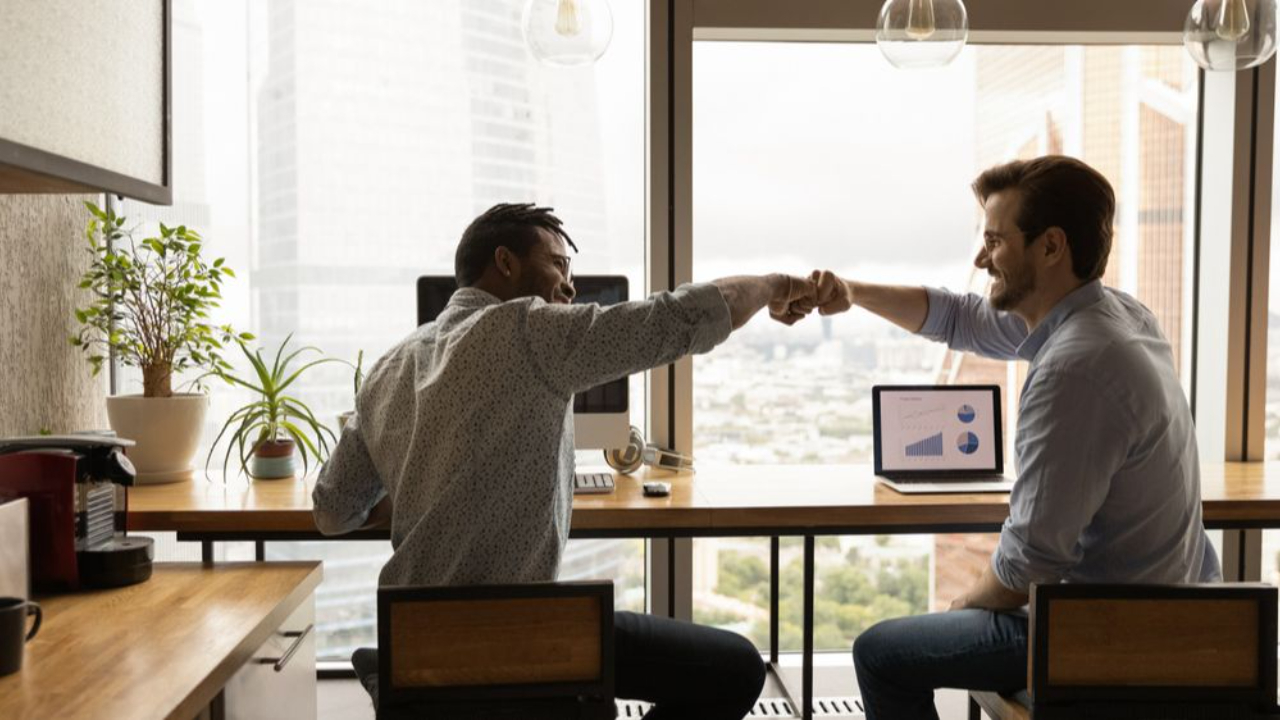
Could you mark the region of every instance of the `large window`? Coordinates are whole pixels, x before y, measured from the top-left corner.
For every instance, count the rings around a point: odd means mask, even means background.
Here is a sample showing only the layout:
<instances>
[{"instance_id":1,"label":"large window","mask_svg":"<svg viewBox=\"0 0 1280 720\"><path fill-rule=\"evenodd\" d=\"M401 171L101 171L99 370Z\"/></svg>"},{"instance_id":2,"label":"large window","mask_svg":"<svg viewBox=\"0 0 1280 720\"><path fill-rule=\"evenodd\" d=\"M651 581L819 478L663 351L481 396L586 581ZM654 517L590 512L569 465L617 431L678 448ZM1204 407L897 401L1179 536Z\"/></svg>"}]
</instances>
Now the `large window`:
<instances>
[{"instance_id":1,"label":"large window","mask_svg":"<svg viewBox=\"0 0 1280 720\"><path fill-rule=\"evenodd\" d=\"M403 0L345 4L291 0L202 3L174 0L174 206L161 208L127 201L121 210L135 220L189 225L203 232L211 255L226 257L239 279L225 288L222 320L255 333L264 347L274 347L292 333L294 344L317 346L326 355L353 362L360 349L371 363L415 327L414 279L421 274L452 274L456 242L469 220L496 202L532 201L554 207L582 251L574 261L574 272L626 274L635 295L644 288L644 3L615 3L615 31L610 51L591 69L547 69L529 57L520 34L521 0ZM345 660L356 646L374 644L374 585L390 546L382 542L270 544L268 557L325 559L326 579L317 596L320 658ZM562 566L562 577L615 578L620 609L644 606L644 545L640 540L571 541ZM319 367L296 386L299 397L336 430L338 414L353 407L351 369L336 364ZM248 398L214 382L205 447L231 412ZM643 384L633 384L635 421L643 425ZM221 453L214 453L208 481L222 482ZM125 376L121 392L137 392L136 380ZM227 481L245 482L232 468Z\"/></svg>"},{"instance_id":2,"label":"large window","mask_svg":"<svg viewBox=\"0 0 1280 720\"><path fill-rule=\"evenodd\" d=\"M1268 288L1266 385L1265 404L1265 429L1264 460L1273 463L1280 460L1280 245L1274 241L1280 233L1280 214L1276 214L1280 204L1279 164L1274 160L1280 157L1280 153L1274 153L1273 158L1271 208L1271 244ZM1264 582L1280 585L1280 532L1270 530L1262 533L1262 549L1260 561L1260 579ZM1275 108L1280 109L1280 102Z\"/></svg>"},{"instance_id":3,"label":"large window","mask_svg":"<svg viewBox=\"0 0 1280 720\"><path fill-rule=\"evenodd\" d=\"M693 259L695 280L748 272L803 272L826 267L848 278L985 293L987 276L973 268L983 218L968 186L981 169L1009 160L1056 152L1081 157L1109 177L1119 198L1116 237L1105 282L1137 296L1155 312L1189 386L1192 151L1197 111L1196 72L1182 47L969 46L948 68L909 73L890 68L872 44L697 42L693 54ZM993 383L1003 386L1010 448L1025 366L949 352L857 309L839 317L807 320L789 329L760 316L713 353L694 361L694 451L700 463L869 463L871 458L871 385L879 383ZM858 633L880 618L943 608L979 574L994 545L994 536L825 538L818 546L816 646L845 649ZM766 647L768 543L760 539L695 541L695 619L743 630L761 647ZM799 648L799 598L786 578L799 572L799 549L783 543L783 649Z\"/></svg>"}]
</instances>

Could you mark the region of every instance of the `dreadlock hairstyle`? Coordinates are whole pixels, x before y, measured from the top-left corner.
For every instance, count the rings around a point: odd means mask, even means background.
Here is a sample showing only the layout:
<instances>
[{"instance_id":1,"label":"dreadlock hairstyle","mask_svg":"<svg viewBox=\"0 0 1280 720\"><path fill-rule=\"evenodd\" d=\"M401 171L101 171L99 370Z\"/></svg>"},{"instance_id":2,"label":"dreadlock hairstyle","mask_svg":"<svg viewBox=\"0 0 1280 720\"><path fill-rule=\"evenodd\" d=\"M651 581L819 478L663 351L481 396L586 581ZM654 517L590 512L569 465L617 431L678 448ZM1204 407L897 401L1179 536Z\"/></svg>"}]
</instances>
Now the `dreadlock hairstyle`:
<instances>
[{"instance_id":1,"label":"dreadlock hairstyle","mask_svg":"<svg viewBox=\"0 0 1280 720\"><path fill-rule=\"evenodd\" d=\"M562 227L562 221L553 214L553 208L538 207L531 203L498 203L472 221L463 234L455 254L455 279L459 287L468 287L477 282L491 262L498 247L505 247L521 258L525 258L538 239L538 229L546 230L561 238L577 253L578 248Z\"/></svg>"}]
</instances>

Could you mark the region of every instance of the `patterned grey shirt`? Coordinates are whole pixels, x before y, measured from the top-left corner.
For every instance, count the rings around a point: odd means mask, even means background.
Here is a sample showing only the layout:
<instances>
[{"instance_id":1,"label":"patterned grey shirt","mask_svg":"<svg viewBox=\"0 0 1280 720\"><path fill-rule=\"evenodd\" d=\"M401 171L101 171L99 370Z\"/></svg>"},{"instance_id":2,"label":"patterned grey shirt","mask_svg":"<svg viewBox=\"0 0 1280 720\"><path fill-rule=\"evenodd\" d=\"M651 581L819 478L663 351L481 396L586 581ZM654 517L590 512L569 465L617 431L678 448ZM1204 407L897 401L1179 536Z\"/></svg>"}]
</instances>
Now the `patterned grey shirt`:
<instances>
[{"instance_id":1,"label":"patterned grey shirt","mask_svg":"<svg viewBox=\"0 0 1280 720\"><path fill-rule=\"evenodd\" d=\"M357 412L319 476L313 493L315 522L324 534L343 534L363 525L373 507L387 494L392 498L392 556L380 574L381 585L441 585L511 583L555 580L570 525L574 448L571 406L573 394L610 380L675 361L686 354L706 352L726 339L732 329L728 307L718 287L693 283L640 301L609 306L548 304L538 297L503 301L475 288L459 289L436 321L418 328L374 364L357 399Z\"/></svg>"}]
</instances>

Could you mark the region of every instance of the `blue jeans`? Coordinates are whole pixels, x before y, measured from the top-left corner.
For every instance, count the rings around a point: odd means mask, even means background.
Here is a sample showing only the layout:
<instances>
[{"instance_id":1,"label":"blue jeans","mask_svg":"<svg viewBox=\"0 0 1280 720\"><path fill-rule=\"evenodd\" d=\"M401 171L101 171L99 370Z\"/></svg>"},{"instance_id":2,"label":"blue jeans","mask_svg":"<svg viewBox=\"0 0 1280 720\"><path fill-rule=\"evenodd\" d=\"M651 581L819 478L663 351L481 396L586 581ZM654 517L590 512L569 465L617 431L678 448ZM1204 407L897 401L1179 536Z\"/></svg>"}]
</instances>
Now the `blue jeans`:
<instances>
[{"instance_id":1,"label":"blue jeans","mask_svg":"<svg viewBox=\"0 0 1280 720\"><path fill-rule=\"evenodd\" d=\"M762 689L766 672L760 654L751 642L735 633L661 617L620 611L615 613L615 688L617 697L654 702L654 707L645 715L645 720L740 720L750 712Z\"/></svg>"},{"instance_id":2,"label":"blue jeans","mask_svg":"<svg viewBox=\"0 0 1280 720\"><path fill-rule=\"evenodd\" d=\"M968 609L888 620L877 624L857 638L853 647L854 664L868 720L937 720L938 716L933 700L936 688L953 688L1011 693L1026 688L1028 619L1020 614Z\"/></svg>"}]
</instances>

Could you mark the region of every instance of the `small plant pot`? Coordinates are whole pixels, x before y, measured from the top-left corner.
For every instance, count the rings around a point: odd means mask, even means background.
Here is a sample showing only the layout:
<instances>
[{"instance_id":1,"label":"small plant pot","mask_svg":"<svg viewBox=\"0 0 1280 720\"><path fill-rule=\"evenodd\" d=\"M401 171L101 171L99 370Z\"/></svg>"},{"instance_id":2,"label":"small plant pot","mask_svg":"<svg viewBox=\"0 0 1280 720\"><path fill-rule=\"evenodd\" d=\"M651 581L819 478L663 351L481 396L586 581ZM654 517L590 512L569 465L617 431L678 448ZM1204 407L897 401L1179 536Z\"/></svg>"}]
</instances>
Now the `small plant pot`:
<instances>
[{"instance_id":1,"label":"small plant pot","mask_svg":"<svg viewBox=\"0 0 1280 720\"><path fill-rule=\"evenodd\" d=\"M280 441L267 441L260 444L256 447L249 461L249 474L255 479L281 479L292 478L296 476L297 467L295 459L295 443L290 439Z\"/></svg>"}]
</instances>

